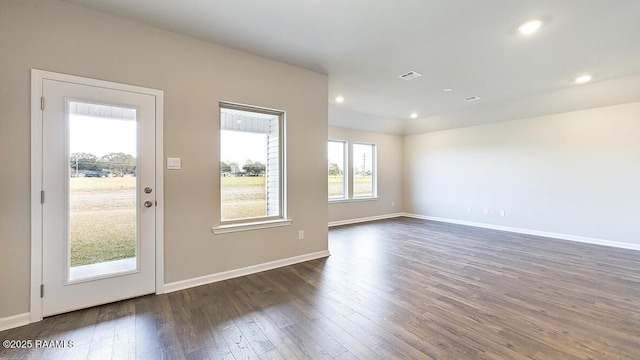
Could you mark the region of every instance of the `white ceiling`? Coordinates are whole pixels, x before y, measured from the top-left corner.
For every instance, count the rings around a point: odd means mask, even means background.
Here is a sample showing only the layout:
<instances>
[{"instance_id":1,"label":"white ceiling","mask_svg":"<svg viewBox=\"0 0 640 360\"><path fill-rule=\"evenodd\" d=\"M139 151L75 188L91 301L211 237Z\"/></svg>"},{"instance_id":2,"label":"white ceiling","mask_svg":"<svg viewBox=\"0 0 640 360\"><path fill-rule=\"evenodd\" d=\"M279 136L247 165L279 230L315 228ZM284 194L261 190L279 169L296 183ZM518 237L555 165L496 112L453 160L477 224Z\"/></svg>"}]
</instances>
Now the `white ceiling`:
<instances>
[{"instance_id":1,"label":"white ceiling","mask_svg":"<svg viewBox=\"0 0 640 360\"><path fill-rule=\"evenodd\" d=\"M640 0L628 0L310 0L67 0L67 1L323 73L329 76L329 125L398 134L410 134L617 104L640 100ZM530 18L541 18L545 23L538 32L527 38L519 34L516 27ZM584 73L593 74L593 82L583 85L574 85L573 78ZM412 69L424 75L410 82L397 77ZM479 102L467 103L461 99L473 95L481 97ZM344 103L336 104L333 99L339 94L345 97ZM412 111L420 115L417 119L408 119ZM447 87L455 88L451 93L442 92Z\"/></svg>"}]
</instances>

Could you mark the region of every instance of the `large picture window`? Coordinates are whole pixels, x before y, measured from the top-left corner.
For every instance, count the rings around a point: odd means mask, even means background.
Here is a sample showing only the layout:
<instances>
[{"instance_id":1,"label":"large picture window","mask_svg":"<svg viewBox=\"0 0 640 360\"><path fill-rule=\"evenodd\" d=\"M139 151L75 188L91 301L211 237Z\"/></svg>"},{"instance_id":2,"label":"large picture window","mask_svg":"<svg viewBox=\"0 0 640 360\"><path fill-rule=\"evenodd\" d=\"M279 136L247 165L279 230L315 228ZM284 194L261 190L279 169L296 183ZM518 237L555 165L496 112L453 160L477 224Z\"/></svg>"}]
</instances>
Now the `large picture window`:
<instances>
[{"instance_id":1,"label":"large picture window","mask_svg":"<svg viewBox=\"0 0 640 360\"><path fill-rule=\"evenodd\" d=\"M283 149L284 112L225 103L220 103L220 171L221 223L243 223L284 218Z\"/></svg>"},{"instance_id":2,"label":"large picture window","mask_svg":"<svg viewBox=\"0 0 640 360\"><path fill-rule=\"evenodd\" d=\"M346 150L345 152L346 142L331 140L328 143L328 192L330 200L344 199L347 198L346 165Z\"/></svg>"}]
</instances>

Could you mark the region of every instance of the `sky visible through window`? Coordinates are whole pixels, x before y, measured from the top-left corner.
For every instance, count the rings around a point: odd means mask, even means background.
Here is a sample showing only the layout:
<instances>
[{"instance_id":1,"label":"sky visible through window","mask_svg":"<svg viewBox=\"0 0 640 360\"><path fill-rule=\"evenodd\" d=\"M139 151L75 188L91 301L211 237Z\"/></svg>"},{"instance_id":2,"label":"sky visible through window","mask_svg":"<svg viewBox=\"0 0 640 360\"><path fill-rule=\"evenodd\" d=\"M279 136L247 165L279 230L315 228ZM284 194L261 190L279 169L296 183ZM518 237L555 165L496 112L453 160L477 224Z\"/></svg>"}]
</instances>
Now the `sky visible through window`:
<instances>
[{"instance_id":1,"label":"sky visible through window","mask_svg":"<svg viewBox=\"0 0 640 360\"><path fill-rule=\"evenodd\" d=\"M236 162L242 167L247 160L256 161L266 164L267 151L266 143L267 139L267 134L245 132L243 131L221 130L221 144L220 148L221 154L220 159L225 162Z\"/></svg>"},{"instance_id":2,"label":"sky visible through window","mask_svg":"<svg viewBox=\"0 0 640 360\"><path fill-rule=\"evenodd\" d=\"M103 156L107 154L121 152L136 157L136 121L78 115L70 114L70 154L82 152L89 153L99 157Z\"/></svg>"},{"instance_id":3,"label":"sky visible through window","mask_svg":"<svg viewBox=\"0 0 640 360\"><path fill-rule=\"evenodd\" d=\"M364 175L366 173L370 174L372 170L373 150L373 146L364 144L353 144L353 165L355 173Z\"/></svg>"},{"instance_id":4,"label":"sky visible through window","mask_svg":"<svg viewBox=\"0 0 640 360\"><path fill-rule=\"evenodd\" d=\"M328 160L333 163L335 163L343 167L344 153L343 154L344 148L344 143L335 141L329 141L328 150Z\"/></svg>"}]
</instances>

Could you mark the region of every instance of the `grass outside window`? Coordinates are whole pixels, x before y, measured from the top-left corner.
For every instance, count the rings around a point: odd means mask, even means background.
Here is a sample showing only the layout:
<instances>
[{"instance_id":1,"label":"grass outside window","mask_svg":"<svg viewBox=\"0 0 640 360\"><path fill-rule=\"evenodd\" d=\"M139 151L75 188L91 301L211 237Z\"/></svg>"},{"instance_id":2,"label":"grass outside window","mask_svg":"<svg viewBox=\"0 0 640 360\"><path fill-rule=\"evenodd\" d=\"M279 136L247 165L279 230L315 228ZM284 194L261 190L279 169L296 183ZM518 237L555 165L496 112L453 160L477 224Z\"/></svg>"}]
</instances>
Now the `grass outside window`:
<instances>
[{"instance_id":1,"label":"grass outside window","mask_svg":"<svg viewBox=\"0 0 640 360\"><path fill-rule=\"evenodd\" d=\"M70 263L71 267L136 257L136 177L84 178L70 178Z\"/></svg>"},{"instance_id":2,"label":"grass outside window","mask_svg":"<svg viewBox=\"0 0 640 360\"><path fill-rule=\"evenodd\" d=\"M265 176L258 176L256 177L221 177L222 187L224 190L222 193L223 198L222 205L222 218L229 219L236 219L262 217L267 215L267 208L265 188Z\"/></svg>"}]
</instances>

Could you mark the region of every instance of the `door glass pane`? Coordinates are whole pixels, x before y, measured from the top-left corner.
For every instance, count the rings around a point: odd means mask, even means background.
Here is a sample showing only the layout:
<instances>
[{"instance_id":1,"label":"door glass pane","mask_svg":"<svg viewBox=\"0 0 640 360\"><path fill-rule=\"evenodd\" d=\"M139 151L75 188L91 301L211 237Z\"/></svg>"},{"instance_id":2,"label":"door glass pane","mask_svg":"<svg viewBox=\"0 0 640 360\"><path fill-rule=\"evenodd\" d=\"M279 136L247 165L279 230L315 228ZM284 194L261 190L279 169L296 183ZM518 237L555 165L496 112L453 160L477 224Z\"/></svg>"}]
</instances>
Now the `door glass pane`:
<instances>
[{"instance_id":1,"label":"door glass pane","mask_svg":"<svg viewBox=\"0 0 640 360\"><path fill-rule=\"evenodd\" d=\"M136 203L136 138L136 110L120 107L69 101L69 232L68 247L69 281L73 281L137 270Z\"/></svg>"}]
</instances>

